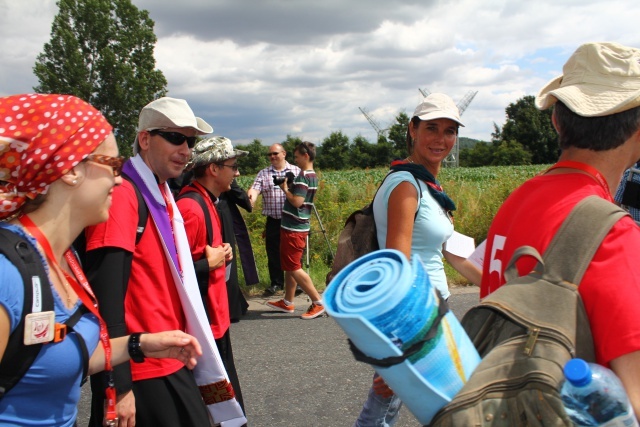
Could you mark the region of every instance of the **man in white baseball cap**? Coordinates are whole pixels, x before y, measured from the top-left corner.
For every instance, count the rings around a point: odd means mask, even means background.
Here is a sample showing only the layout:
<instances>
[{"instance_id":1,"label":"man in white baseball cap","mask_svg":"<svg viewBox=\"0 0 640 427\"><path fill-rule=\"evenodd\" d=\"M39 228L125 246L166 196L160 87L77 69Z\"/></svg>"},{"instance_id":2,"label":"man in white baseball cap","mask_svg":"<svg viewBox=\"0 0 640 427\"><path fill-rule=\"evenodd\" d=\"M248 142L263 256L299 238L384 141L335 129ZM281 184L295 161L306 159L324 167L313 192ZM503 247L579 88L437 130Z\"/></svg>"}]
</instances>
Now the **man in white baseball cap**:
<instances>
[{"instance_id":1,"label":"man in white baseball cap","mask_svg":"<svg viewBox=\"0 0 640 427\"><path fill-rule=\"evenodd\" d=\"M163 97L148 104L140 111L138 131L134 147L137 154L126 162L123 168L123 183L114 189L108 221L87 230L87 275L100 303L100 309L113 337L131 333L173 329L192 331L204 347L211 349L214 343L199 293L183 222L167 183L168 179L178 177L190 159L197 137L214 131L211 126L195 115L185 100ZM212 351L205 351L193 373L167 359L146 361L133 341L130 346L133 363L120 365L124 368L115 371L117 394L117 410L121 425L154 426L210 426L209 414L198 386L216 382L219 378L201 384L199 375L202 366L220 363ZM100 387L94 387L91 426L101 426L102 420L103 396L94 392ZM244 417L236 402L232 409L238 411L228 417ZM95 377L91 383L101 382L103 378Z\"/></svg>"},{"instance_id":2,"label":"man in white baseball cap","mask_svg":"<svg viewBox=\"0 0 640 427\"><path fill-rule=\"evenodd\" d=\"M504 271L517 247L528 245L543 254L562 223L576 205L587 197L596 196L610 202L624 171L640 159L640 50L615 43L588 43L579 47L563 67L563 74L549 82L537 95L536 104L541 110L554 106L552 121L558 133L561 152L558 162L544 173L527 181L510 195L495 216L488 234L480 297L483 298L504 284ZM609 231L594 255L578 287L591 328L596 362L613 370L622 381L636 413L640 414L640 279L637 266L640 252L640 230L631 217L627 216L619 220ZM532 258L518 260L519 275L532 272L536 260ZM584 233L598 233L596 228Z\"/></svg>"}]
</instances>

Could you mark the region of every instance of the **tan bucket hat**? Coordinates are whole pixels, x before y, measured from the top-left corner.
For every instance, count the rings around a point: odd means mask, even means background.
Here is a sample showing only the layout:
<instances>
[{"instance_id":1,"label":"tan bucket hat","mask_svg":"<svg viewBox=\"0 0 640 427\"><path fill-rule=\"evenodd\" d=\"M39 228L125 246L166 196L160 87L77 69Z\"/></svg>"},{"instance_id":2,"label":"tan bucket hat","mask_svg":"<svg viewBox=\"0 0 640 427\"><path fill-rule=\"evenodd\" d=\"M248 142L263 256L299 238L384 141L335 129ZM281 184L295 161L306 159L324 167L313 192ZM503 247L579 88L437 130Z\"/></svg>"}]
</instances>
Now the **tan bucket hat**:
<instances>
[{"instance_id":1,"label":"tan bucket hat","mask_svg":"<svg viewBox=\"0 0 640 427\"><path fill-rule=\"evenodd\" d=\"M562 75L552 80L541 90L536 98L536 105L539 109L543 110L553 105L557 100L561 101L576 114L587 117L604 116L625 111L640 105L640 50L611 42L585 43L577 49L564 66Z\"/></svg>"}]
</instances>

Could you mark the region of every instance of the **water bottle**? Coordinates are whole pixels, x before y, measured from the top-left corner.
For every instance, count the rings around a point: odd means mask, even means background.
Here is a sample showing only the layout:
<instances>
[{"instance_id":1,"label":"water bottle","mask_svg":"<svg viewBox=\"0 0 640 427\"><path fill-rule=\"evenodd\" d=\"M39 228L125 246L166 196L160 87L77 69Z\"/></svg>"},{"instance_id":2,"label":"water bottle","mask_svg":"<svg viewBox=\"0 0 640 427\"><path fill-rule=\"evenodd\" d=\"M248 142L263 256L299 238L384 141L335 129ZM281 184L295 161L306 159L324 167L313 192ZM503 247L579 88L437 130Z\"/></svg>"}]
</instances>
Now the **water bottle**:
<instances>
[{"instance_id":1,"label":"water bottle","mask_svg":"<svg viewBox=\"0 0 640 427\"><path fill-rule=\"evenodd\" d=\"M600 365L588 363L581 359L572 359L564 366L565 381L561 390L561 394L565 409L572 422L577 426L638 427L638 423L623 386L617 376L610 370Z\"/></svg>"}]
</instances>

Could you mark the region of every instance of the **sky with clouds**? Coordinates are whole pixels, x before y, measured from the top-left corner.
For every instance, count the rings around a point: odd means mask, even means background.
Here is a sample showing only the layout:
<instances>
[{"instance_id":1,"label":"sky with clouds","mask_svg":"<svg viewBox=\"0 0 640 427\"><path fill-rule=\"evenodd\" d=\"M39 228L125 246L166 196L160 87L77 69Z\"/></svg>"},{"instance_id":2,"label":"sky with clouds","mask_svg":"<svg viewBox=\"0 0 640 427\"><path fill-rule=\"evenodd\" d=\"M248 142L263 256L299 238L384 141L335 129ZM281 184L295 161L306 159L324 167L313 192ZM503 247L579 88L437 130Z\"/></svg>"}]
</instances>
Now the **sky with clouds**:
<instances>
[{"instance_id":1,"label":"sky with clouds","mask_svg":"<svg viewBox=\"0 0 640 427\"><path fill-rule=\"evenodd\" d=\"M640 48L640 1L546 0L529 1L485 0L321 0L131 0L138 8L149 10L158 40L155 50L157 66L167 77L169 96L186 99L197 114L213 126L215 134L227 136L235 143L246 144L257 138L266 144L283 141L288 134L319 143L333 131L341 131L352 139L360 134L374 143L377 135L358 108L364 108L383 129L392 124L401 110L411 114L421 98L419 88L432 92L445 92L458 102L470 91L479 91L461 118L465 124L459 135L489 141L494 122L500 126L505 122L505 107L526 95L534 95L550 79L560 74L565 61L580 44L591 41L613 41ZM29 92L38 84L31 69L50 36L51 24L57 8L55 0L0 0L0 95Z\"/></svg>"}]
</instances>

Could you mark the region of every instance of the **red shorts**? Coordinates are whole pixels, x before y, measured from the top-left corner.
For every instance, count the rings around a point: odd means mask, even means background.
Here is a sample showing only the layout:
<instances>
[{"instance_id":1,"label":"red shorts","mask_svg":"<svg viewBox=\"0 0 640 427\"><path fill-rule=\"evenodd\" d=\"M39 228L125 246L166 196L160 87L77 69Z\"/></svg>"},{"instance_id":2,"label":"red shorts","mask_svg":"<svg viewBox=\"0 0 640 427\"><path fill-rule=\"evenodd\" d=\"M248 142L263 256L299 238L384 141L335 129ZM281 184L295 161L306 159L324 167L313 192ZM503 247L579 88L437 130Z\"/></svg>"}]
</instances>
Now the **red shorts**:
<instances>
[{"instance_id":1,"label":"red shorts","mask_svg":"<svg viewBox=\"0 0 640 427\"><path fill-rule=\"evenodd\" d=\"M308 232L294 232L282 229L280 231L280 251L281 267L283 271L294 271L302 269L301 259L306 245L306 237L308 236Z\"/></svg>"}]
</instances>

